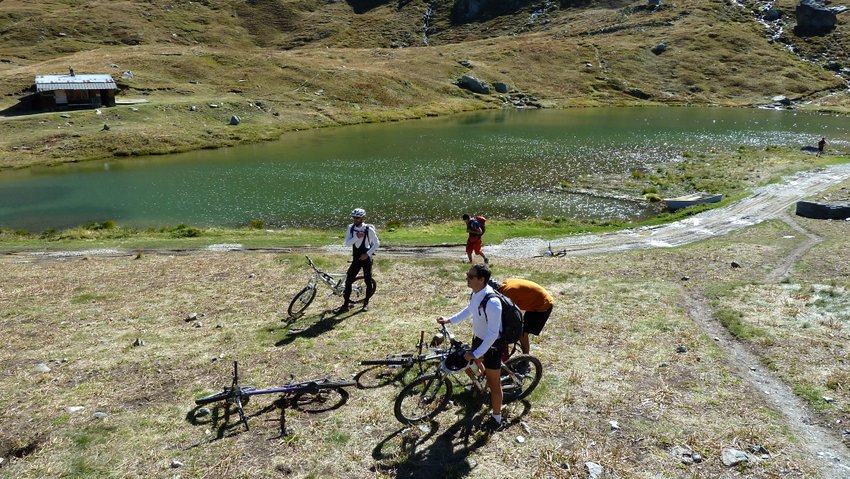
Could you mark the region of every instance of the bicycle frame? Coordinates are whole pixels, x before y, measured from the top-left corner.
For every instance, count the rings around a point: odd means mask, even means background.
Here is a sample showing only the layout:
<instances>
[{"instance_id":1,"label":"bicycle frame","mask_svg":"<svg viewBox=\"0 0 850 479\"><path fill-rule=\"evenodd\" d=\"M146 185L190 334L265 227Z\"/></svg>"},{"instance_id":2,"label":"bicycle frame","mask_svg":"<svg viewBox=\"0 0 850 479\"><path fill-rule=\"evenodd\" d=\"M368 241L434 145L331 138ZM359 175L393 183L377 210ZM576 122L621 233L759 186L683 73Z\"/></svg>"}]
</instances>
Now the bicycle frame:
<instances>
[{"instance_id":1,"label":"bicycle frame","mask_svg":"<svg viewBox=\"0 0 850 479\"><path fill-rule=\"evenodd\" d=\"M297 383L291 383L281 387L264 389L259 389L249 386L239 385L238 361L233 362L233 374L231 386L223 388L221 392L194 400L198 406L220 401L236 405L240 420L248 431L249 429L248 422L243 407L243 403L247 403L251 396L271 394L281 394L282 398L294 397L305 394L315 394L324 389L338 389L355 385L354 381L331 380L327 378L316 379Z\"/></svg>"},{"instance_id":2,"label":"bicycle frame","mask_svg":"<svg viewBox=\"0 0 850 479\"><path fill-rule=\"evenodd\" d=\"M307 261L308 263L314 271L314 273L308 282L308 287L315 289L320 280L328 286L335 295L341 295L344 288L344 280L346 275L341 273L328 273L321 270L314 264L311 258L307 256Z\"/></svg>"},{"instance_id":3,"label":"bicycle frame","mask_svg":"<svg viewBox=\"0 0 850 479\"><path fill-rule=\"evenodd\" d=\"M452 383L461 383L460 379L452 377L463 371L469 376L471 384L481 394L488 392L487 384L475 362L471 362L461 370L450 372L443 367L443 362L449 355L469 351L468 346L455 339L444 324L440 326L443 333L449 340L450 345L439 353L441 361L433 372L423 371L400 391L395 401L394 410L397 419L404 424L413 424L434 418L447 405L452 393ZM504 403L515 401L523 398L532 392L539 382L542 374L542 365L537 358L527 355L519 355L512 358L504 359L501 363L501 379ZM427 412L420 411L410 413L409 406L415 409L424 408Z\"/></svg>"}]
</instances>

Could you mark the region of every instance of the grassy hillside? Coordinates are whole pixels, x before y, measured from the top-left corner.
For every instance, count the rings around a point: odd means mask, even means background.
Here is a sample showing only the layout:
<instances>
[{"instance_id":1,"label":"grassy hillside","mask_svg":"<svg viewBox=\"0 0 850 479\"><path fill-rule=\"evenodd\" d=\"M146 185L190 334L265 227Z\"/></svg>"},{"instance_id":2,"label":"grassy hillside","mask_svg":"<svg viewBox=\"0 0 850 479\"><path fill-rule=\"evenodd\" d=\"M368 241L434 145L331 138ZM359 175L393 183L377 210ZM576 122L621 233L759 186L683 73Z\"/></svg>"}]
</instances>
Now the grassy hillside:
<instances>
[{"instance_id":1,"label":"grassy hillside","mask_svg":"<svg viewBox=\"0 0 850 479\"><path fill-rule=\"evenodd\" d=\"M848 104L845 82L816 62L803 61L780 42L772 42L750 8L722 1L679 0L653 12L641 2L513 2L522 8L483 12L478 20L461 22L453 17L453 1L366 2L272 1L119 1L93 0L32 2L8 0L0 2L0 93L0 109L9 114L38 74L65 72L70 65L79 73L111 72L122 88L119 99L141 98L149 101L133 112L124 105L103 110L103 116L90 111L74 112L70 120L53 113L4 117L0 145L0 168L118 156L181 151L277 138L284 131L321 126L392 120L504 106L508 95L476 95L452 85L464 73L490 81L505 81L518 92L535 96L546 107L684 103L731 105L767 105L776 94L842 111ZM804 54L840 58L847 31L845 14L838 29L827 37L799 38L785 34ZM237 128L226 124L233 113L244 119ZM656 56L650 49L663 42L668 49ZM121 79L123 71L131 71L134 79ZM105 122L112 128L108 133L100 131Z\"/></svg>"}]
</instances>

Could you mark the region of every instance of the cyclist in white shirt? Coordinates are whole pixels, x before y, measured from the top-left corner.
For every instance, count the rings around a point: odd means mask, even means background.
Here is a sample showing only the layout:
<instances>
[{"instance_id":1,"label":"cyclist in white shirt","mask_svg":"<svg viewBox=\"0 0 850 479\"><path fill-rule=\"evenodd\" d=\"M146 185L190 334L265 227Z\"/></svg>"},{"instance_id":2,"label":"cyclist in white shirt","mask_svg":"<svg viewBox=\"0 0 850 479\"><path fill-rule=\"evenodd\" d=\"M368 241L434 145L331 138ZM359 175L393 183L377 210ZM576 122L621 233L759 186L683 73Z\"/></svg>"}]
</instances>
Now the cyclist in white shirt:
<instances>
[{"instance_id":1,"label":"cyclist in white shirt","mask_svg":"<svg viewBox=\"0 0 850 479\"><path fill-rule=\"evenodd\" d=\"M494 430L500 428L502 423L501 410L503 395L500 375L502 354L505 347L504 341L500 338L501 330L502 304L497 297L490 297L482 309L482 302L488 293L494 293L493 289L487 284L492 274L486 264L474 264L466 274L468 285L472 291L468 306L448 319L441 316L436 321L441 324L450 323L455 324L471 317L473 333L472 350L464 355L466 360L473 361L483 368L487 384L490 390L492 417L485 427Z\"/></svg>"},{"instance_id":2,"label":"cyclist in white shirt","mask_svg":"<svg viewBox=\"0 0 850 479\"><path fill-rule=\"evenodd\" d=\"M361 208L357 208L352 211L352 223L348 225L344 244L352 247L352 261L347 273L344 292L344 302L342 306L334 310L334 314L341 314L351 309L350 297L352 290L352 284L362 268L366 287L366 293L362 308L363 311L368 311L368 301L374 293L374 283L372 277L373 256L379 244L379 240L374 225L364 223L366 212Z\"/></svg>"}]
</instances>

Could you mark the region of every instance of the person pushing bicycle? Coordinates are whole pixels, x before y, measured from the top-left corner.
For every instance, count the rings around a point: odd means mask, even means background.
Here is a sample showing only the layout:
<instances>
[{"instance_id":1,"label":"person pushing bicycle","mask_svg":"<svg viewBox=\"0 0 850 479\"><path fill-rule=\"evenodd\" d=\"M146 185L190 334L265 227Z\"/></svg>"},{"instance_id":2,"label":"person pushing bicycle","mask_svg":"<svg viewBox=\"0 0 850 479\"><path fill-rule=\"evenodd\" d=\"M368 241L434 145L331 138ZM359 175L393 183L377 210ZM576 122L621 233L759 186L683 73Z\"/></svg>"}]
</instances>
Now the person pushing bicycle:
<instances>
[{"instance_id":1,"label":"person pushing bicycle","mask_svg":"<svg viewBox=\"0 0 850 479\"><path fill-rule=\"evenodd\" d=\"M369 310L368 304L371 297L374 293L374 283L372 277L373 256L380 243L374 225L364 223L366 212L363 208L356 208L351 212L352 223L347 226L344 244L352 247L352 262L348 269L345 284L343 305L334 310L334 314L342 314L352 309L350 300L352 289L352 284L362 268L366 287L366 293L362 308L363 312Z\"/></svg>"},{"instance_id":2,"label":"person pushing bicycle","mask_svg":"<svg viewBox=\"0 0 850 479\"><path fill-rule=\"evenodd\" d=\"M441 315L436 321L440 324L450 323L455 324L471 317L473 333L472 350L465 353L464 358L468 361L475 361L479 368L483 365L486 382L490 390L492 417L485 426L488 429L495 430L501 427L502 420L501 411L503 396L501 381L501 357L506 346L500 336L501 331L502 305L500 300L496 297L490 297L482 309L482 302L487 294L495 293L488 283L492 273L485 264L474 264L466 274L467 284L472 291L468 306L448 319Z\"/></svg>"}]
</instances>

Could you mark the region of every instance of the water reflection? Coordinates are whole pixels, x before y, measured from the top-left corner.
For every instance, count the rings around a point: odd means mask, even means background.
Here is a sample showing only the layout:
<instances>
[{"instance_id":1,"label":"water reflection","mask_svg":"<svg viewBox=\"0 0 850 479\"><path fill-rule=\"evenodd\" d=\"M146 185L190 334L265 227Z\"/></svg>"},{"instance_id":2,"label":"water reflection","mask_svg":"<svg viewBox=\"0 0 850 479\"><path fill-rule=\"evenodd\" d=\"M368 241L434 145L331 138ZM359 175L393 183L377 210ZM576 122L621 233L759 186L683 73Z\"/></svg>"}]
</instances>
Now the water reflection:
<instances>
[{"instance_id":1,"label":"water reflection","mask_svg":"<svg viewBox=\"0 0 850 479\"><path fill-rule=\"evenodd\" d=\"M555 111L513 111L479 112L453 117L290 133L277 142L167 156L41 168L0 174L0 222L2 226L37 230L112 219L126 225L145 226L185 223L200 225L239 225L258 218L271 226L336 226L345 220L352 207L361 205L370 211L370 220L380 224L390 221L417 223L455 219L465 210L497 217L561 216L626 219L646 214L642 205L636 203L546 192L551 187L581 174L607 174L644 168L652 164L679 160L683 154L749 146L788 145L798 147L813 145L824 135L833 146L848 141L846 119L823 115L757 110L734 110L714 108L623 108Z\"/></svg>"}]
</instances>

